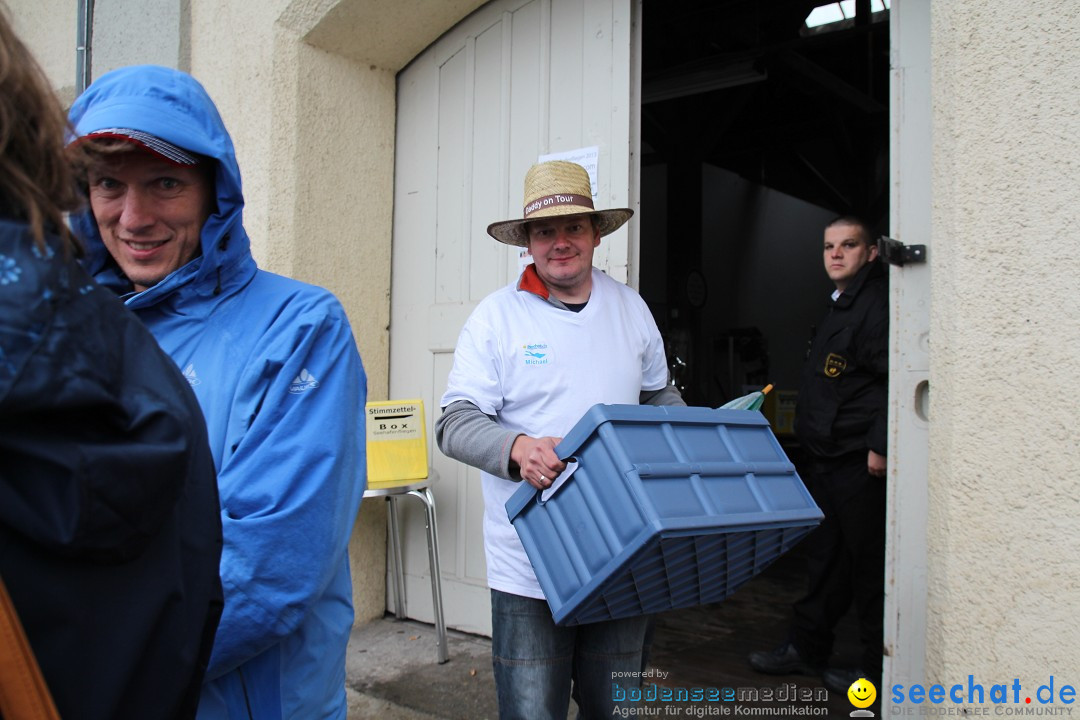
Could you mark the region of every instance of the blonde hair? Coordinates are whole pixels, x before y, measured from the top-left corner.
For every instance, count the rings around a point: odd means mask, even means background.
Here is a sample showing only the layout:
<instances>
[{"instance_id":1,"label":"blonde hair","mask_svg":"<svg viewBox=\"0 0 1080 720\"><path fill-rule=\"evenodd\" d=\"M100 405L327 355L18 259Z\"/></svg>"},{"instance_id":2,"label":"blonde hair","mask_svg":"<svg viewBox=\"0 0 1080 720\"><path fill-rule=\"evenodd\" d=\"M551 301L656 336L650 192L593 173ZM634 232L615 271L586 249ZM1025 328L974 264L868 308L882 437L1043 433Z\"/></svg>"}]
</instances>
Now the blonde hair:
<instances>
[{"instance_id":1,"label":"blonde hair","mask_svg":"<svg viewBox=\"0 0 1080 720\"><path fill-rule=\"evenodd\" d=\"M53 233L64 239L65 249L77 249L78 245L65 223L64 214L79 208L83 202L64 146L68 123L58 100L38 63L13 30L6 6L0 2L0 210L28 223L32 237L39 247L43 247L46 234Z\"/></svg>"}]
</instances>

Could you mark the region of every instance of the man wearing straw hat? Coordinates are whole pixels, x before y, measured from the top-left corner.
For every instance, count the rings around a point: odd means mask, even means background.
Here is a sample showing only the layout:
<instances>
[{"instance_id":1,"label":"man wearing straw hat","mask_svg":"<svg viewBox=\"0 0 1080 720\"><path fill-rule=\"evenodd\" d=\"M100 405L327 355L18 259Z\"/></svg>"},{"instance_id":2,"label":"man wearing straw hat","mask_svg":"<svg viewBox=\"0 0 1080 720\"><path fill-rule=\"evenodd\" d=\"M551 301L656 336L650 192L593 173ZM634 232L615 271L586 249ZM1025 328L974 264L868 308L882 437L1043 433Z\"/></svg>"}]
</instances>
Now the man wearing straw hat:
<instances>
[{"instance_id":1,"label":"man wearing straw hat","mask_svg":"<svg viewBox=\"0 0 1080 720\"><path fill-rule=\"evenodd\" d=\"M487 232L500 242L528 248L533 261L515 282L493 293L479 303L461 331L435 431L440 449L448 456L481 469L485 503L484 534L489 586L491 590L493 664L501 718L565 718L572 695L583 718L607 718L613 714L612 678L618 677L623 688L638 683L648 620L641 616L573 627L557 627L526 554L503 506L522 480L539 489L547 488L566 466L553 451L558 441L596 403L683 405L681 397L668 381L664 344L649 309L637 293L592 266L593 253L603 237L620 228L632 215L631 209L594 210L589 175L579 164L553 160L532 167L525 177L524 218L493 223Z\"/></svg>"}]
</instances>

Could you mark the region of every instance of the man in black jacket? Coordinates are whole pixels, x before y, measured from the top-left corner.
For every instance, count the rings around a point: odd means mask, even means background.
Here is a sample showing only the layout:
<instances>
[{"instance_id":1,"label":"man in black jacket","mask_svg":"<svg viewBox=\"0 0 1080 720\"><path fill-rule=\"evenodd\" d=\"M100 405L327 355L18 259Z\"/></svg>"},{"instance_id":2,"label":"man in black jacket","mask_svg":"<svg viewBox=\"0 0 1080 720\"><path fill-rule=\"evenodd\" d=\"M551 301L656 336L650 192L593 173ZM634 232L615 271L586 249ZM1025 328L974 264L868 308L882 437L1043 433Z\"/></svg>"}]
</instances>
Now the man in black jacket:
<instances>
[{"instance_id":1,"label":"man in black jacket","mask_svg":"<svg viewBox=\"0 0 1080 720\"><path fill-rule=\"evenodd\" d=\"M789 641L774 651L751 653L750 664L756 671L772 674L821 674L827 687L841 693L862 676L880 685L883 628L888 347L888 282L866 224L855 217L843 216L831 221L824 231L824 265L835 286L828 312L811 340L801 382L796 413L796 433L808 460L801 473L826 518L805 543L809 585L807 595L794 604L794 618ZM857 669L825 668L833 647L834 627L854 601L858 615L862 658Z\"/></svg>"}]
</instances>

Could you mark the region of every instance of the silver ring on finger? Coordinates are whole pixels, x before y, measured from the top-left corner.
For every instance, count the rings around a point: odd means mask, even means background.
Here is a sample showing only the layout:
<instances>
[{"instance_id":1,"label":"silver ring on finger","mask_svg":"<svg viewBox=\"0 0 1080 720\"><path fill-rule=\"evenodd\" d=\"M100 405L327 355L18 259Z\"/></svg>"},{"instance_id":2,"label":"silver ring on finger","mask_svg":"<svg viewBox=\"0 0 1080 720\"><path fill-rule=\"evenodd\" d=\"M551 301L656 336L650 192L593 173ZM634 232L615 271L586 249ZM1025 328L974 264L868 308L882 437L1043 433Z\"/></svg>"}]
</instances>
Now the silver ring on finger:
<instances>
[{"instance_id":1,"label":"silver ring on finger","mask_svg":"<svg viewBox=\"0 0 1080 720\"><path fill-rule=\"evenodd\" d=\"M539 480L542 482L546 482L547 480L546 476L542 474L539 476Z\"/></svg>"}]
</instances>

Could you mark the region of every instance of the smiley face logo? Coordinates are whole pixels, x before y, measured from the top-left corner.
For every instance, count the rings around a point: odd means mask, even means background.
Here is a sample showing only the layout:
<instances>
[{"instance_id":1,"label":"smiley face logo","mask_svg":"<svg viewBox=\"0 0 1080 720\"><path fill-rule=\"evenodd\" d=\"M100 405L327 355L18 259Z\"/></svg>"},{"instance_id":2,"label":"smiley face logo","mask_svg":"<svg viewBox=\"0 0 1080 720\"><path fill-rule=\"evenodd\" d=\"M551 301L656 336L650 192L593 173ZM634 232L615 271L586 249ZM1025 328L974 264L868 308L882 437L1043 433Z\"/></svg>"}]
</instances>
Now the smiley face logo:
<instances>
[{"instance_id":1,"label":"smiley face logo","mask_svg":"<svg viewBox=\"0 0 1080 720\"><path fill-rule=\"evenodd\" d=\"M872 704L876 698L876 688L871 682L864 678L860 678L852 683L848 690L847 694L850 702L857 708L866 708Z\"/></svg>"}]
</instances>

